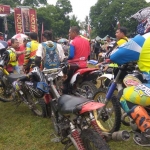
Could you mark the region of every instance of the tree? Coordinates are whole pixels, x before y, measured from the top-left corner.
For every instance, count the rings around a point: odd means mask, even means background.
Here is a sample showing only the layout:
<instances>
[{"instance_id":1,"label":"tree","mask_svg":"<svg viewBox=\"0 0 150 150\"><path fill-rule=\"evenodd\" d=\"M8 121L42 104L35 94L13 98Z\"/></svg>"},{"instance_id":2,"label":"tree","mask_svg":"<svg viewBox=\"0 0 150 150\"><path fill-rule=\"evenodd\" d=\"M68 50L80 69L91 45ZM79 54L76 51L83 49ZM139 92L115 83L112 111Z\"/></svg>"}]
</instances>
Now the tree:
<instances>
[{"instance_id":1,"label":"tree","mask_svg":"<svg viewBox=\"0 0 150 150\"><path fill-rule=\"evenodd\" d=\"M21 2L20 3L24 6L30 6L34 7L39 6L42 4L47 5L47 0L20 0Z\"/></svg>"},{"instance_id":2,"label":"tree","mask_svg":"<svg viewBox=\"0 0 150 150\"><path fill-rule=\"evenodd\" d=\"M22 6L20 5L24 6L28 6L35 7L40 5L41 4L45 4L46 5L47 4L47 0L0 0L0 4L9 5L13 8L17 6Z\"/></svg>"},{"instance_id":3,"label":"tree","mask_svg":"<svg viewBox=\"0 0 150 150\"><path fill-rule=\"evenodd\" d=\"M20 1L21 0L14 0L16 1L12 0L0 0L0 4L9 5L13 8L17 5L21 4Z\"/></svg>"},{"instance_id":4,"label":"tree","mask_svg":"<svg viewBox=\"0 0 150 150\"><path fill-rule=\"evenodd\" d=\"M70 18L70 26L79 26L79 21L78 21L76 16L74 15L73 14Z\"/></svg>"},{"instance_id":5,"label":"tree","mask_svg":"<svg viewBox=\"0 0 150 150\"><path fill-rule=\"evenodd\" d=\"M137 24L138 23L134 20L129 20L130 16L132 15L142 8L150 6L150 4L146 3L146 1L140 0L137 1L133 0L123 1L125 0L98 0L98 1L95 6L91 7L90 12L90 14L91 24L94 31L96 33L102 37L108 34L109 35L114 37L117 26L116 24L118 19L120 23L122 27L123 26L127 27L130 33L133 32L135 32Z\"/></svg>"},{"instance_id":6,"label":"tree","mask_svg":"<svg viewBox=\"0 0 150 150\"><path fill-rule=\"evenodd\" d=\"M64 15L68 14L72 12L72 6L69 0L57 0L56 4L56 8L57 7L62 11L60 12L64 13Z\"/></svg>"},{"instance_id":7,"label":"tree","mask_svg":"<svg viewBox=\"0 0 150 150\"><path fill-rule=\"evenodd\" d=\"M38 9L37 8L37 13L38 23L39 31L41 31L41 25L43 21L44 25L44 30L52 30L55 37L61 37L59 36L66 37L67 37L69 28L70 28L70 21L68 16L66 17L62 14L60 12L59 8L52 5L47 5L46 7L42 7Z\"/></svg>"}]
</instances>

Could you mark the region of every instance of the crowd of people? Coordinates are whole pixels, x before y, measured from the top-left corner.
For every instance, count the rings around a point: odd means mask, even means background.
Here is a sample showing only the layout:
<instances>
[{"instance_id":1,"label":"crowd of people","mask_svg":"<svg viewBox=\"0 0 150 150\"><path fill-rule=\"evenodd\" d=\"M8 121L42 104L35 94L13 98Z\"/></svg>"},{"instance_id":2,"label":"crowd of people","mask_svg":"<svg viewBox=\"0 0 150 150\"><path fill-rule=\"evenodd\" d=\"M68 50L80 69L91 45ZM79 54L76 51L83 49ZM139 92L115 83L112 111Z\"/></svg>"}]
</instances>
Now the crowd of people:
<instances>
[{"instance_id":1,"label":"crowd of people","mask_svg":"<svg viewBox=\"0 0 150 150\"><path fill-rule=\"evenodd\" d=\"M106 53L112 49L114 49L119 46L120 46L128 41L127 34L127 28L123 27L119 27L116 31L116 39L111 38L108 34L106 37L106 40L102 40L102 39L91 41L91 52L90 59L93 59L98 61L99 62L103 61L105 57Z\"/></svg>"},{"instance_id":2,"label":"crowd of people","mask_svg":"<svg viewBox=\"0 0 150 150\"><path fill-rule=\"evenodd\" d=\"M141 135L137 135L134 139L136 143L143 146L145 145L150 146L150 117L147 112L145 108L146 107L150 106L150 96L149 92L145 92L146 87L148 90L150 87L149 82L150 84L150 45L149 47L150 39L150 28L149 17L145 18L144 15L144 24L140 21L141 26L138 27L139 34L133 38L129 40L127 37L127 30L125 27L121 27L116 30L116 41L112 40L109 35L104 43L101 41L91 41L91 43L86 39L79 35L79 28L75 26L71 27L69 31L69 35L71 40L69 44L69 51L63 49L63 45L66 49L67 43L61 45L53 41L52 31L46 31L42 34L43 38L43 42L39 43L37 33L30 33L29 37L25 39L23 45L19 46L19 43L17 39L11 39L11 45L8 47L7 52L10 56L9 62L7 67L10 68L10 66L18 73L24 72L27 73L35 66L39 66L41 69L45 68L49 69L58 67L62 61L66 58L65 54L67 53L68 67L64 69L64 86L63 93L67 94L68 84L74 71L78 69L87 67L87 61L90 57L95 59L99 61L98 66L105 62L105 58L108 57L110 58L110 62L116 63L120 65L127 63L131 61L137 61L140 70L142 74L143 72L143 77L147 80L147 84L144 84L145 88L140 90L144 91L144 96L140 96L135 86L130 87L126 88L122 91L121 102L120 100L121 105L124 110L136 123L142 134ZM145 19L148 21L145 24ZM94 52L94 58L92 54L93 54Z\"/></svg>"}]
</instances>

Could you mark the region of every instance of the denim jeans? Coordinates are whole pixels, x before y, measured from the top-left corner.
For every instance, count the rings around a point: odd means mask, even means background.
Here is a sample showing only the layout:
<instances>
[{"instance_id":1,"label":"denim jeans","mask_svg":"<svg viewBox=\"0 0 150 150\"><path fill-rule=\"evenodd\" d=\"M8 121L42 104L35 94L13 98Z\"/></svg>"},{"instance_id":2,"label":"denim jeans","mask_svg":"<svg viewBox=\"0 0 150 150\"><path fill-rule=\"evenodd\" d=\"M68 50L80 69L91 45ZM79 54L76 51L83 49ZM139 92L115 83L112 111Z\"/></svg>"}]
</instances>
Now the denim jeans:
<instances>
[{"instance_id":1,"label":"denim jeans","mask_svg":"<svg viewBox=\"0 0 150 150\"><path fill-rule=\"evenodd\" d=\"M16 71L19 75L20 73L20 67L18 65L13 67L14 71Z\"/></svg>"}]
</instances>

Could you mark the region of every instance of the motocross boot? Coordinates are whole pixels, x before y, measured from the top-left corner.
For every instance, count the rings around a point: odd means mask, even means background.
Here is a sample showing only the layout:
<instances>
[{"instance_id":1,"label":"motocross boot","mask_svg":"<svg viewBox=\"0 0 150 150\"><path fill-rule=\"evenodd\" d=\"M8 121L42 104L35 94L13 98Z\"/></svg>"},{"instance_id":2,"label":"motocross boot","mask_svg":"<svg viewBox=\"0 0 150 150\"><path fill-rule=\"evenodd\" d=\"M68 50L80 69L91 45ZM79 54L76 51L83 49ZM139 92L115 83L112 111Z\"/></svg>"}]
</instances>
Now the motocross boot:
<instances>
[{"instance_id":1,"label":"motocross boot","mask_svg":"<svg viewBox=\"0 0 150 150\"><path fill-rule=\"evenodd\" d=\"M138 145L143 146L150 146L150 117L145 109L141 106L136 106L132 108L129 113L133 120L134 120L138 127L141 131L143 133L135 133L133 139Z\"/></svg>"}]
</instances>

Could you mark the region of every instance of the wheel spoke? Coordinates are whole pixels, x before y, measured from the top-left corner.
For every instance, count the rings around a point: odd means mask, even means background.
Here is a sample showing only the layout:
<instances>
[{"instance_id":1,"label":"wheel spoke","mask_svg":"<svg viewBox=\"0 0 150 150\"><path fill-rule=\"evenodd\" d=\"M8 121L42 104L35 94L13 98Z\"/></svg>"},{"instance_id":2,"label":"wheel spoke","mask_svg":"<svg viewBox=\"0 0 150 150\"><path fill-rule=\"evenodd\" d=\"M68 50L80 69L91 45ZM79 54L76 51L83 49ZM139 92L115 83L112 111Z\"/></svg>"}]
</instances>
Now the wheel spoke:
<instances>
[{"instance_id":1,"label":"wheel spoke","mask_svg":"<svg viewBox=\"0 0 150 150\"><path fill-rule=\"evenodd\" d=\"M105 106L102 111L100 111L101 109L98 110L94 112L94 115L99 126L103 131L108 132L110 131L111 132L115 130L116 131L117 131L119 127L120 128L121 123L120 112L120 107L118 103L117 105L117 99L113 96ZM94 100L105 104L105 99L107 91L105 89L101 90L95 94L94 99ZM98 117L100 112L101 112L100 117ZM116 125L116 121L117 119L117 123ZM118 114L119 112L119 116ZM119 111L116 111L117 110Z\"/></svg>"}]
</instances>

